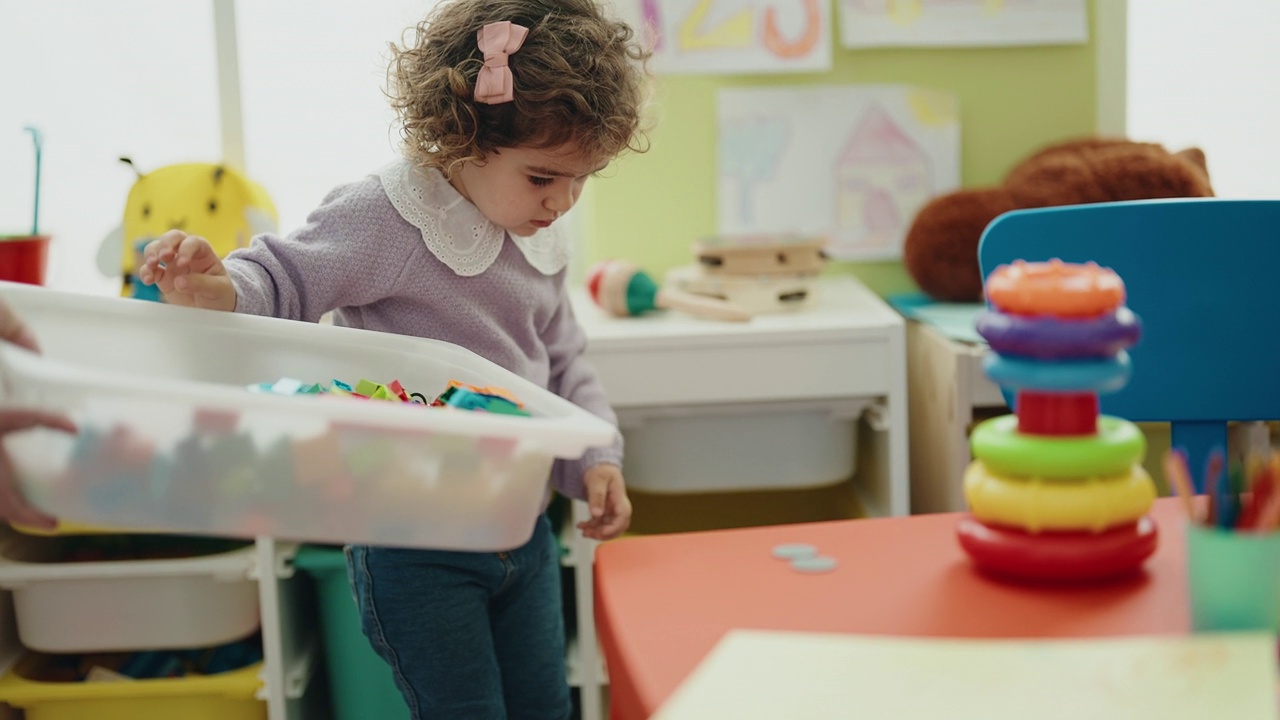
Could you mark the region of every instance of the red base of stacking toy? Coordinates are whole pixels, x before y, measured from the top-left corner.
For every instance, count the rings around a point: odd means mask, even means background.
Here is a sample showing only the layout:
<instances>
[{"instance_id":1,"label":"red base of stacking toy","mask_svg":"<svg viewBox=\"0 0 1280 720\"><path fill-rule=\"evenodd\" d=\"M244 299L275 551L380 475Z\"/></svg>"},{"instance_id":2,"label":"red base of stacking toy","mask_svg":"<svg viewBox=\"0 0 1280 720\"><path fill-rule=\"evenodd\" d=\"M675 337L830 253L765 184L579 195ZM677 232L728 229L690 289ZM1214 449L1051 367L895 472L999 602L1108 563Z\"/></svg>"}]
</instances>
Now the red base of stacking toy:
<instances>
[{"instance_id":1,"label":"red base of stacking toy","mask_svg":"<svg viewBox=\"0 0 1280 720\"><path fill-rule=\"evenodd\" d=\"M1023 390L1018 393L1015 399L1019 433L1054 436L1091 435L1097 433L1097 419L1099 412L1098 396L1093 393L1058 393Z\"/></svg>"},{"instance_id":2,"label":"red base of stacking toy","mask_svg":"<svg viewBox=\"0 0 1280 720\"><path fill-rule=\"evenodd\" d=\"M1076 583L1114 580L1135 573L1156 548L1158 535L1155 522L1147 515L1135 523L1099 533L1080 532L1030 533L1022 530L985 524L966 514L956 526L959 543L980 570L1005 578L1036 583Z\"/></svg>"}]
</instances>

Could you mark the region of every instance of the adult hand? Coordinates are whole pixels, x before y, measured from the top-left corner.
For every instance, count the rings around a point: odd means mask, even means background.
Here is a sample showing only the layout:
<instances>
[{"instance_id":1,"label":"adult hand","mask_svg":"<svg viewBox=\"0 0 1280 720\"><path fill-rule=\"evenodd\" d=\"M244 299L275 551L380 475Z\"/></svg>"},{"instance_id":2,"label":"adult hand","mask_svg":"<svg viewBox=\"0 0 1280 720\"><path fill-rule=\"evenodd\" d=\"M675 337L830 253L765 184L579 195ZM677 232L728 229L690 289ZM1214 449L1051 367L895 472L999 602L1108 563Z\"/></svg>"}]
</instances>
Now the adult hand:
<instances>
[{"instance_id":1,"label":"adult hand","mask_svg":"<svg viewBox=\"0 0 1280 720\"><path fill-rule=\"evenodd\" d=\"M0 443L0 520L28 525L47 530L55 529L57 522L54 518L30 506L20 492L12 463L2 443ZM27 409L0 408L0 440L9 433L40 427L45 427L72 433L77 432L74 424L67 418L50 413ZM10 342L35 352L40 352L34 335L7 303L0 299L0 341Z\"/></svg>"}]
</instances>

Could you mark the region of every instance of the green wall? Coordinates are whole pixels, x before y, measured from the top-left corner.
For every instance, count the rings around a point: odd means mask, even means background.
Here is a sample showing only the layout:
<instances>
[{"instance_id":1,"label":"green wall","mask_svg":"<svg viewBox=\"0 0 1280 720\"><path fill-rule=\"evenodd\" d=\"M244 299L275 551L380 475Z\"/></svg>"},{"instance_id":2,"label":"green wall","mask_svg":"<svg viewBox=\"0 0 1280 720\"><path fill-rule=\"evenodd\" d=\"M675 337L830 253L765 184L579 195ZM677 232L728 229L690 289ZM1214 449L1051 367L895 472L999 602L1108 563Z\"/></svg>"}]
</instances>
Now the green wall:
<instances>
[{"instance_id":1,"label":"green wall","mask_svg":"<svg viewBox=\"0 0 1280 720\"><path fill-rule=\"evenodd\" d=\"M1015 48L847 50L835 39L832 71L794 75L713 76L669 76L657 78L650 152L623 157L588 187L582 214L587 264L603 258L626 258L659 277L669 268L692 262L691 242L716 230L716 92L722 88L812 84L899 83L949 90L960 96L961 182L967 187L995 184L1012 164L1046 142L1095 132L1096 119L1095 2L1106 0L1089 0L1090 42L1084 45ZM908 291L915 286L898 261L870 263L834 263L831 272L852 272L879 294Z\"/></svg>"}]
</instances>

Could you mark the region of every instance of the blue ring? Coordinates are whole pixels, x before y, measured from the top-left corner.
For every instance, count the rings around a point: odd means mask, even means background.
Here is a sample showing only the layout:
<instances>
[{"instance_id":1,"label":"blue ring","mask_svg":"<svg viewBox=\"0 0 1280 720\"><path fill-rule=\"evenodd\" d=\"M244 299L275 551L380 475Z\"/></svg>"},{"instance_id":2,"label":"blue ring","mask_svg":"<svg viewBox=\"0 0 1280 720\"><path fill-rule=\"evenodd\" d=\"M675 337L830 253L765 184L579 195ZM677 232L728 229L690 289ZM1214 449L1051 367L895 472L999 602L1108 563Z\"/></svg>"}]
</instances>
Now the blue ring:
<instances>
[{"instance_id":1,"label":"blue ring","mask_svg":"<svg viewBox=\"0 0 1280 720\"><path fill-rule=\"evenodd\" d=\"M1070 361L1038 361L1005 356L993 352L984 357L984 370L994 383L1008 390L1038 390L1054 392L1085 392L1108 393L1117 391L1125 386L1131 374L1131 362L1127 352L1121 351L1111 358Z\"/></svg>"},{"instance_id":2,"label":"blue ring","mask_svg":"<svg viewBox=\"0 0 1280 720\"><path fill-rule=\"evenodd\" d=\"M1106 358L1136 344L1141 334L1141 320L1130 310L1123 306L1112 312L1086 319L1067 319L1044 316L1031 317L1008 314L987 310L977 318L976 329L995 352L1005 355L1051 360Z\"/></svg>"}]
</instances>

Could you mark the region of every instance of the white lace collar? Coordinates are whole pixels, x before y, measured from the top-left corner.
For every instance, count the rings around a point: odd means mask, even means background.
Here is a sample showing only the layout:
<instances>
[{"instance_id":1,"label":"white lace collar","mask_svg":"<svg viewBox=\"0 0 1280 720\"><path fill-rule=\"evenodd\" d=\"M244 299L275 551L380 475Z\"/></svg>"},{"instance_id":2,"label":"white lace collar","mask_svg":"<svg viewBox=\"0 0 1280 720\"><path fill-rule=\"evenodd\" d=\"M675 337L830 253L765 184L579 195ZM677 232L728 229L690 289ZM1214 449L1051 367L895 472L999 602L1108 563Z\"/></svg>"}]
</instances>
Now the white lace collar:
<instances>
[{"instance_id":1,"label":"white lace collar","mask_svg":"<svg viewBox=\"0 0 1280 720\"><path fill-rule=\"evenodd\" d=\"M463 197L436 169L419 169L402 159L385 166L377 174L390 201L401 216L420 230L425 244L431 253L460 276L476 276L487 270L497 258L508 235L506 231L489 220L470 202ZM557 223L528 237L509 236L530 264L545 275L553 275L564 269L569 262L572 248L569 237Z\"/></svg>"}]
</instances>

